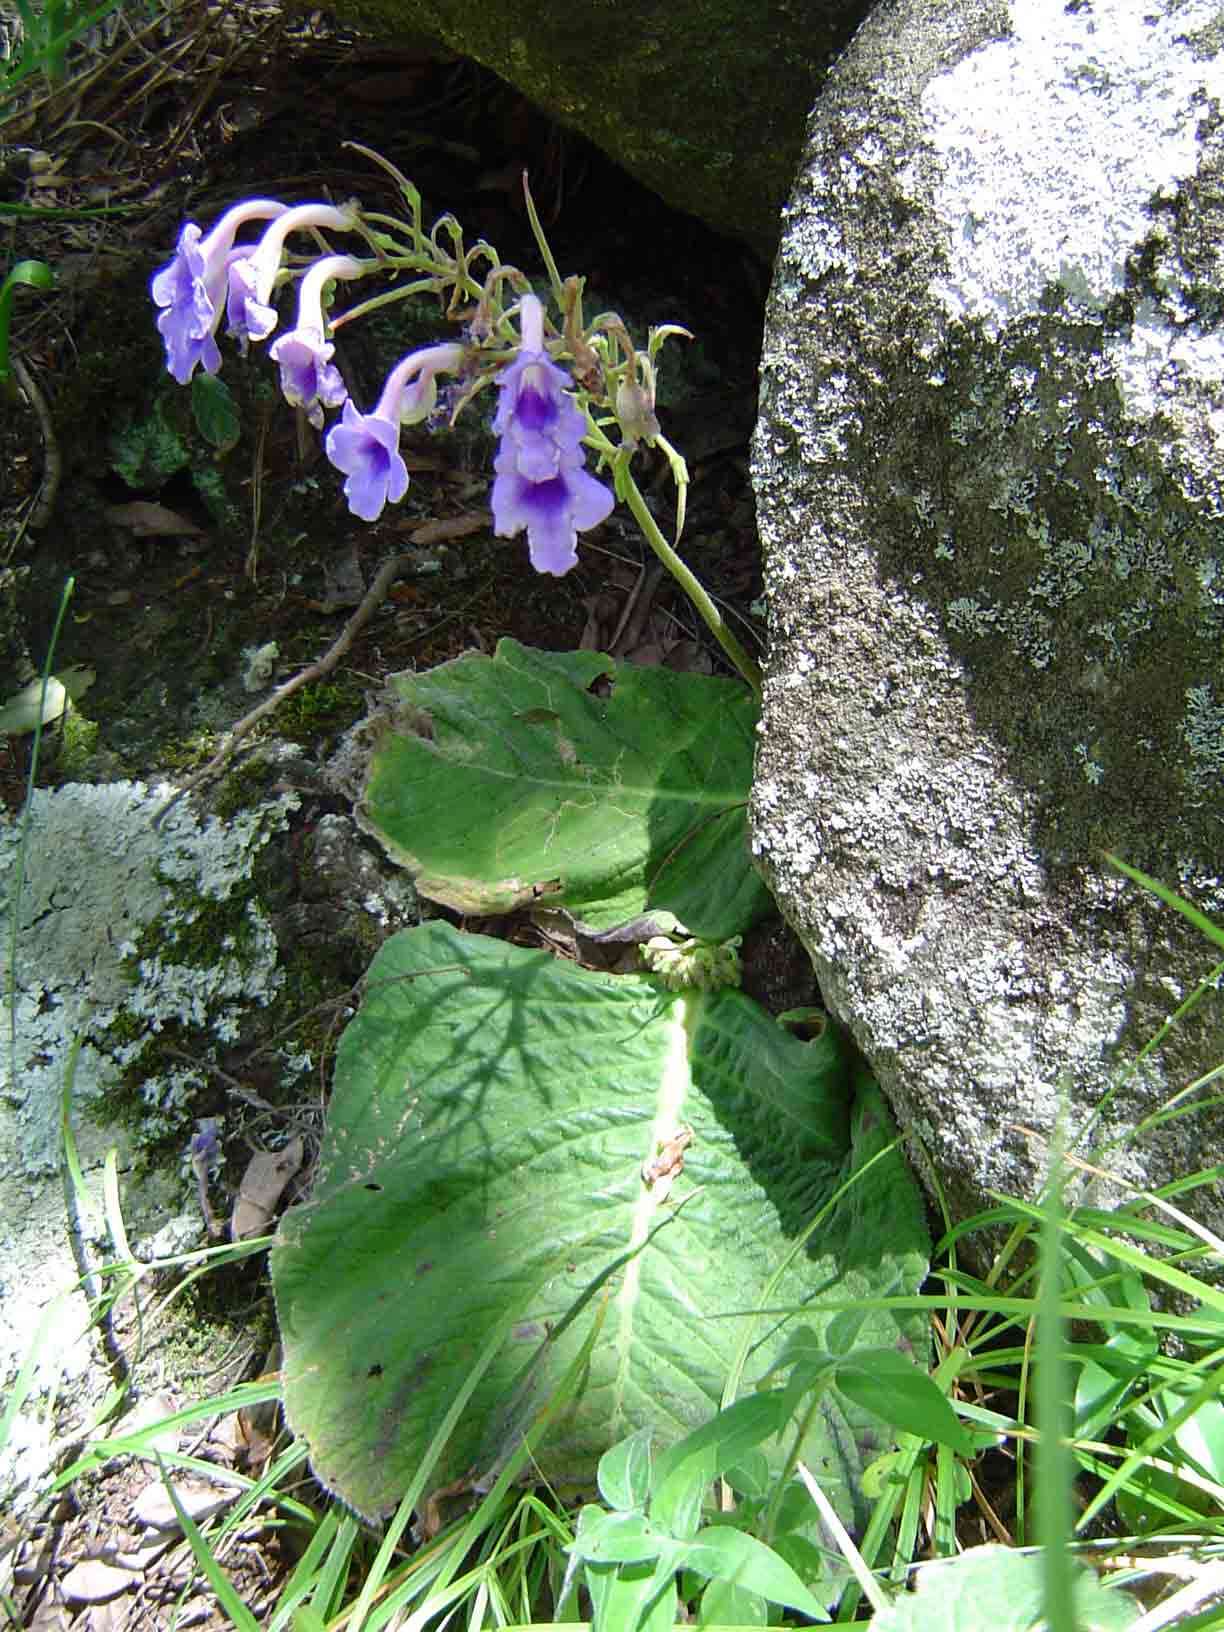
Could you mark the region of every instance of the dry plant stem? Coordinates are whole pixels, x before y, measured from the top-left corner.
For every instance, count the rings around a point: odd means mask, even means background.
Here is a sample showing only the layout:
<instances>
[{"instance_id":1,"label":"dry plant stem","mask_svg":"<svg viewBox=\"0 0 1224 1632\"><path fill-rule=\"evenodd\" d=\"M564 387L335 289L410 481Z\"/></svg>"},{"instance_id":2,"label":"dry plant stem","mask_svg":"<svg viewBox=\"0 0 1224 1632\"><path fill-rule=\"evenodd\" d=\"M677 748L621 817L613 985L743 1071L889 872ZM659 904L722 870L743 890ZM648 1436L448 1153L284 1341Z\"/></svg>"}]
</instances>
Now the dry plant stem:
<instances>
[{"instance_id":1,"label":"dry plant stem","mask_svg":"<svg viewBox=\"0 0 1224 1632\"><path fill-rule=\"evenodd\" d=\"M1210 1598L1224 1596L1224 1565L1218 1562L1204 1568L1198 1578L1153 1609L1132 1625L1130 1632L1157 1632L1172 1626L1198 1608Z\"/></svg>"},{"instance_id":2,"label":"dry plant stem","mask_svg":"<svg viewBox=\"0 0 1224 1632\"><path fill-rule=\"evenodd\" d=\"M632 476L626 471L624 475L626 498L635 519L655 553L686 593L734 667L749 685L759 701L762 694L762 678L760 669L734 636L722 615L696 577L664 538Z\"/></svg>"},{"instance_id":3,"label":"dry plant stem","mask_svg":"<svg viewBox=\"0 0 1224 1632\"><path fill-rule=\"evenodd\" d=\"M865 1562L829 1500L804 1463L798 1462L796 1469L821 1517L832 1533L860 1587L877 1614L882 1613L889 1607L889 1600Z\"/></svg>"},{"instance_id":4,"label":"dry plant stem","mask_svg":"<svg viewBox=\"0 0 1224 1632\"><path fill-rule=\"evenodd\" d=\"M220 773L228 763L239 743L250 731L302 687L329 674L349 649L357 635L385 599L394 580L416 560L415 553L403 553L388 560L379 571L364 598L324 656L284 683L233 726L219 750L207 764L191 776L153 816L152 825L156 827L181 799Z\"/></svg>"},{"instance_id":5,"label":"dry plant stem","mask_svg":"<svg viewBox=\"0 0 1224 1632\"><path fill-rule=\"evenodd\" d=\"M47 523L55 504L62 472L62 461L47 403L31 373L20 357L14 355L11 359L11 370L38 420L44 447L44 464L40 488L26 520L26 525L30 531L37 531Z\"/></svg>"}]
</instances>

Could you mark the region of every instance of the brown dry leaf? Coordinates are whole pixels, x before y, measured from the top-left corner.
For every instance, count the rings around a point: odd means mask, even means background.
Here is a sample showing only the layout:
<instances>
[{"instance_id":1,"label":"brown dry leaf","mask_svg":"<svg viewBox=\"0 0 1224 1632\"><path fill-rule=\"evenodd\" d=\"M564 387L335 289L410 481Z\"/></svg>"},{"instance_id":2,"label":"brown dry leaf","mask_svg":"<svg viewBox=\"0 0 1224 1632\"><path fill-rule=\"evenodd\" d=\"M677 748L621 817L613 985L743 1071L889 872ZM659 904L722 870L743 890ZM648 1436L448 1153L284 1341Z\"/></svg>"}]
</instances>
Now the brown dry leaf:
<instances>
[{"instance_id":1,"label":"brown dry leaf","mask_svg":"<svg viewBox=\"0 0 1224 1632\"><path fill-rule=\"evenodd\" d=\"M409 534L409 542L420 545L431 545L469 536L492 525L492 515L487 509L467 512L456 517L437 519L418 525Z\"/></svg>"},{"instance_id":2,"label":"brown dry leaf","mask_svg":"<svg viewBox=\"0 0 1224 1632\"><path fill-rule=\"evenodd\" d=\"M663 646L656 639L648 638L623 654L623 660L636 666L651 667L663 666L665 659Z\"/></svg>"},{"instance_id":3,"label":"brown dry leaf","mask_svg":"<svg viewBox=\"0 0 1224 1632\"><path fill-rule=\"evenodd\" d=\"M579 644L579 650L604 651L619 619L619 602L617 597L609 591L603 591L598 594L582 598L587 611L587 618Z\"/></svg>"},{"instance_id":4,"label":"brown dry leaf","mask_svg":"<svg viewBox=\"0 0 1224 1632\"><path fill-rule=\"evenodd\" d=\"M108 520L129 528L137 537L201 535L203 529L181 514L153 501L137 500L124 504L105 507L104 514Z\"/></svg>"},{"instance_id":5,"label":"brown dry leaf","mask_svg":"<svg viewBox=\"0 0 1224 1632\"><path fill-rule=\"evenodd\" d=\"M60 1604L47 1597L38 1604L31 1618L23 1623L27 1632L68 1632L72 1622L71 1613Z\"/></svg>"},{"instance_id":6,"label":"brown dry leaf","mask_svg":"<svg viewBox=\"0 0 1224 1632\"><path fill-rule=\"evenodd\" d=\"M281 1425L281 1406L278 1398L240 1409L234 1416L238 1436L236 1446L247 1469L260 1468L269 1458ZM282 1364L284 1354L278 1341L271 1348L265 1358L260 1372L261 1378L276 1375Z\"/></svg>"},{"instance_id":7,"label":"brown dry leaf","mask_svg":"<svg viewBox=\"0 0 1224 1632\"><path fill-rule=\"evenodd\" d=\"M289 1181L302 1165L305 1147L303 1138L299 1135L278 1151L257 1153L251 1160L242 1179L231 1222L231 1239L238 1241L264 1232L269 1228L277 1205Z\"/></svg>"}]
</instances>

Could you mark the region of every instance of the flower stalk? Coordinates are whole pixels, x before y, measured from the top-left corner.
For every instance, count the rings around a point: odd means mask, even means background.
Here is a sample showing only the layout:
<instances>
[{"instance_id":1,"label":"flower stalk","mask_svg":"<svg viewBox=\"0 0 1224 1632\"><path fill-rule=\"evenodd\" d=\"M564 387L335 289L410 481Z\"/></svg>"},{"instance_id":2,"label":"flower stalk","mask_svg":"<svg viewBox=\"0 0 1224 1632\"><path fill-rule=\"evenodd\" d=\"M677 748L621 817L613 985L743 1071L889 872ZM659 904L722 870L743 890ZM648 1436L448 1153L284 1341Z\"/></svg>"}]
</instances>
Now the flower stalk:
<instances>
[{"instance_id":1,"label":"flower stalk","mask_svg":"<svg viewBox=\"0 0 1224 1632\"><path fill-rule=\"evenodd\" d=\"M658 558L684 591L731 663L760 700L762 694L762 677L760 668L739 642L715 604L696 576L663 536L628 468L623 466L618 485L641 531Z\"/></svg>"}]
</instances>

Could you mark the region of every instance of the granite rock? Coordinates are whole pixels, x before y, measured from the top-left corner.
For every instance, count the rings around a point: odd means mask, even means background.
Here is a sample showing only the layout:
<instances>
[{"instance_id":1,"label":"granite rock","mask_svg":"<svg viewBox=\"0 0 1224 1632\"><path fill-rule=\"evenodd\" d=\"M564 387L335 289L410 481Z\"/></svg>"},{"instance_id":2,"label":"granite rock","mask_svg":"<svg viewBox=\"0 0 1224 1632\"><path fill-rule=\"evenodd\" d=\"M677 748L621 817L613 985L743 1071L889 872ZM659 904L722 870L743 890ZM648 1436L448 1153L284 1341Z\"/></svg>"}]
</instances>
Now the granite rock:
<instances>
[{"instance_id":1,"label":"granite rock","mask_svg":"<svg viewBox=\"0 0 1224 1632\"><path fill-rule=\"evenodd\" d=\"M892 1100L929 1182L937 1176L961 1215L994 1190L1034 1195L1062 1090L1080 1143L1127 1183L1158 1184L1202 1168L1224 1133L1218 1110L1147 1128L1145 1119L1224 1057L1224 1017L1216 990L1150 1054L1138 1051L1213 965L1213 949L1178 916L1109 869L1112 850L1219 917L1224 910L1224 490L1224 233L1224 40L1215 3L1171 0L883 0L828 79L813 113L770 293L754 466L773 636L753 806L754 845L769 881L810 952L828 1005L850 1026ZM1196 1191L1187 1204L1220 1229L1224 1205L1218 1185Z\"/></svg>"}]
</instances>

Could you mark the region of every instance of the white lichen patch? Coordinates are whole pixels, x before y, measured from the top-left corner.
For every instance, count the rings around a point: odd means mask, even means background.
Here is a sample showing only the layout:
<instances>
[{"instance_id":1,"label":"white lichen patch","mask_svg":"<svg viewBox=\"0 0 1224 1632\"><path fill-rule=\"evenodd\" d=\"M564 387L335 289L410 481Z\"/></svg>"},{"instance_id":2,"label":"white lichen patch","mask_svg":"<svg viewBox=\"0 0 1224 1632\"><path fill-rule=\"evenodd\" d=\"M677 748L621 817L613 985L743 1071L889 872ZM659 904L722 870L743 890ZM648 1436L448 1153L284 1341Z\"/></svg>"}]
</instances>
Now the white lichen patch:
<instances>
[{"instance_id":1,"label":"white lichen patch","mask_svg":"<svg viewBox=\"0 0 1224 1632\"><path fill-rule=\"evenodd\" d=\"M78 1291L58 1170L61 1157L60 1108L66 1076L70 1079L74 1134L88 1192L75 1198L80 1228L95 1263L110 1255L97 1188L106 1151L130 1141L91 1117L90 1106L157 1030L178 1020L222 1038L233 1035L245 1010L269 1001L278 987L277 951L270 927L255 901L234 900L230 926L207 948L205 930L226 918L226 904L249 882L259 850L286 821L297 797L284 797L225 822L201 822L182 804L155 830L151 820L172 789L121 781L103 786L72 785L33 796L21 878L22 822L0 825L0 964L11 1003L12 1035L6 1022L0 1066L0 1385L10 1380L28 1355L36 1361L29 1404L14 1418L7 1447L0 1459L0 1499L29 1500L44 1476L52 1443L65 1426L55 1401L80 1417L106 1383L92 1374L87 1309ZM191 1069L170 1066L140 1083L141 1127L152 1135L188 1130L204 1077ZM150 1174L137 1190L125 1179L124 1205L130 1225L141 1205L156 1218L180 1199L181 1176ZM16 914L16 958L12 959L12 911Z\"/></svg>"},{"instance_id":2,"label":"white lichen patch","mask_svg":"<svg viewBox=\"0 0 1224 1632\"><path fill-rule=\"evenodd\" d=\"M1211 685L1188 688L1182 730L1189 756L1188 776L1196 794L1203 800L1219 801L1224 784L1224 706L1217 702Z\"/></svg>"},{"instance_id":3,"label":"white lichen patch","mask_svg":"<svg viewBox=\"0 0 1224 1632\"><path fill-rule=\"evenodd\" d=\"M16 908L16 960L10 969L11 907L3 916L0 968L13 1000L16 1041L2 1051L0 1086L16 1115L12 1156L29 1175L54 1170L59 1162L59 1096L65 1060L74 1041L80 1041L73 1088L78 1103L89 1103L165 1024L179 1022L231 1039L247 1007L268 1002L277 988L277 952L270 926L256 902L245 902L217 943L202 946L201 922L212 903L224 903L250 878L256 855L271 834L284 826L295 797L285 796L223 824L214 818L202 823L181 804L155 829L151 820L172 790L128 781L96 786L72 785L33 796L20 890L17 884L23 825L13 821L0 830L0 895ZM153 1133L168 1131L165 1114L181 1097L168 1088L166 1105L149 1110ZM108 1042L108 1034L122 1020L123 1043Z\"/></svg>"},{"instance_id":4,"label":"white lichen patch","mask_svg":"<svg viewBox=\"0 0 1224 1632\"><path fill-rule=\"evenodd\" d=\"M1224 62L1196 54L1192 36L1219 17L1215 0L1141 6L1130 0L1097 0L1070 8L1063 0L1012 0L1010 37L985 43L928 85L921 101L929 140L942 161L937 210L950 227L949 270L935 290L952 317L981 319L989 332L1037 309L1049 286L1058 285L1086 312L1098 312L1125 287L1125 259L1150 230L1152 196L1194 174L1199 158L1198 128L1211 97L1224 97Z\"/></svg>"}]
</instances>

